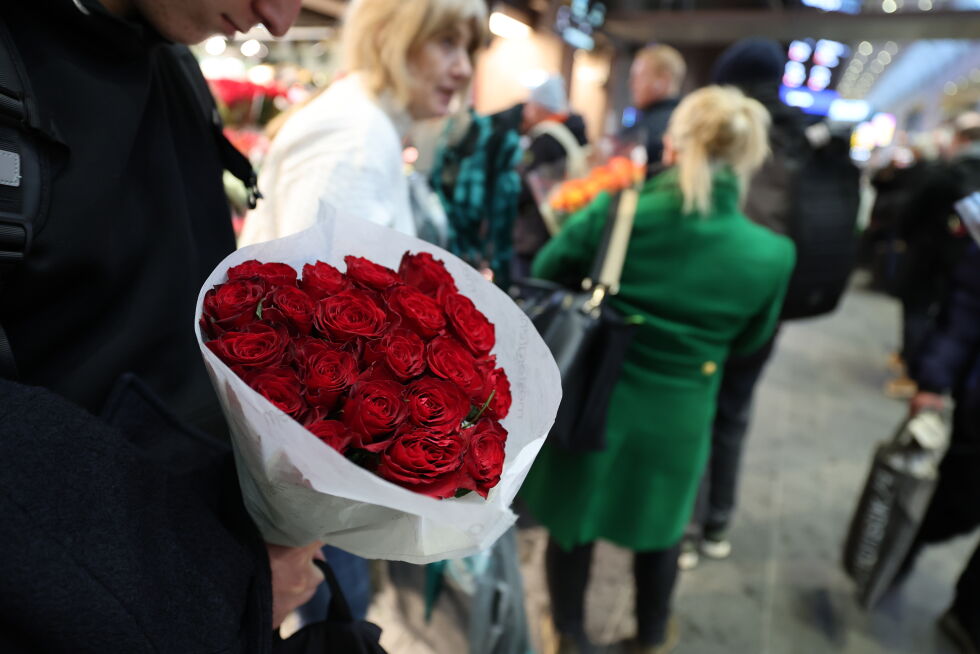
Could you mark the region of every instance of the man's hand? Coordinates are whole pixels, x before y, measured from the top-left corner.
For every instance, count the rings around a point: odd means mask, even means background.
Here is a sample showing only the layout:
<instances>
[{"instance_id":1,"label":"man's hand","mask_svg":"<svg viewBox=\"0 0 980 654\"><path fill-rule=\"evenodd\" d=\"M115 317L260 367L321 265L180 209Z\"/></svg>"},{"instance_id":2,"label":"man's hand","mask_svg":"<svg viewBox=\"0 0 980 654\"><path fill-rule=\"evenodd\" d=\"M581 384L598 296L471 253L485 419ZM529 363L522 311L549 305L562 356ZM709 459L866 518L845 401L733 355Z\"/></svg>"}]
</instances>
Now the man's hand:
<instances>
[{"instance_id":1,"label":"man's hand","mask_svg":"<svg viewBox=\"0 0 980 654\"><path fill-rule=\"evenodd\" d=\"M942 395L926 391L919 391L911 399L909 405L909 413L910 417L914 417L923 410L932 409L938 411L945 409L945 401Z\"/></svg>"},{"instance_id":2,"label":"man's hand","mask_svg":"<svg viewBox=\"0 0 980 654\"><path fill-rule=\"evenodd\" d=\"M308 602L314 594L318 585L324 580L322 572L314 565L313 559L324 559L321 550L323 544L318 542L302 547L286 547L267 543L272 579L273 607L273 629L278 628L290 612Z\"/></svg>"}]
</instances>

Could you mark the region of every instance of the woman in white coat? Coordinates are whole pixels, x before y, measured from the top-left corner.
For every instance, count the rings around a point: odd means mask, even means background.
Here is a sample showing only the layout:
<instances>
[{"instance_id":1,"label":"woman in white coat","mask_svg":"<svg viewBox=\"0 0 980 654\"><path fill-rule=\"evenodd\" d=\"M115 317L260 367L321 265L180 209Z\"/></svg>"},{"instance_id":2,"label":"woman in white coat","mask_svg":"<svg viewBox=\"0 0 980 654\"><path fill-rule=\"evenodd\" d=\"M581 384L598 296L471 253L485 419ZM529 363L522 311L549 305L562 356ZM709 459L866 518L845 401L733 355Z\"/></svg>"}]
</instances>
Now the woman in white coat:
<instances>
[{"instance_id":1,"label":"woman in white coat","mask_svg":"<svg viewBox=\"0 0 980 654\"><path fill-rule=\"evenodd\" d=\"M404 138L415 121L446 116L455 97L469 87L474 52L486 39L486 6L483 0L353 0L346 17L342 36L345 75L288 119L275 137L259 177L259 187L266 197L259 207L248 215L238 245L245 245L285 236L314 225L321 203L331 212L360 217L414 236L416 231L409 202L409 191L401 156Z\"/></svg>"}]
</instances>

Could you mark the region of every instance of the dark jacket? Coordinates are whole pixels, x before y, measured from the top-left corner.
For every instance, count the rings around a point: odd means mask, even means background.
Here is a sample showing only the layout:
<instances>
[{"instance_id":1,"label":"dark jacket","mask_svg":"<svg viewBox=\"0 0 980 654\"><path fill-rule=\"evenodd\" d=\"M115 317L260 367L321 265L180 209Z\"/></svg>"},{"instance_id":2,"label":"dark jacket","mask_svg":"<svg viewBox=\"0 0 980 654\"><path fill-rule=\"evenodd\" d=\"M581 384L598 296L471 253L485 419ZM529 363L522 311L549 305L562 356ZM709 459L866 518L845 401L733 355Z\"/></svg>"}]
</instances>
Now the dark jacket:
<instances>
[{"instance_id":1,"label":"dark jacket","mask_svg":"<svg viewBox=\"0 0 980 654\"><path fill-rule=\"evenodd\" d=\"M2 12L30 79L37 104L67 149L67 159L54 176L48 217L37 231L32 252L0 288L0 322L7 331L22 381L47 388L96 413L121 373L136 373L182 418L199 424L219 422L220 413L191 328L198 290L215 265L235 247L229 209L221 182L222 167L209 116L192 100L186 76L177 62L179 51L145 24L121 20L107 13L96 0L81 0L88 16L69 1L39 0L27 3L8 3Z\"/></svg>"},{"instance_id":2,"label":"dark jacket","mask_svg":"<svg viewBox=\"0 0 980 654\"><path fill-rule=\"evenodd\" d=\"M663 151L662 139L666 132L670 117L679 102L679 98L669 98L654 103L646 108L640 109L636 122L631 126L622 130L619 135L621 141L642 142L646 146L648 166L654 170L662 169L661 162Z\"/></svg>"},{"instance_id":3,"label":"dark jacket","mask_svg":"<svg viewBox=\"0 0 980 654\"><path fill-rule=\"evenodd\" d=\"M3 517L0 536L0 651L85 652L267 652L271 646L271 595L267 553L244 509L228 448L182 426L184 420L220 431L223 424L193 333L194 305L201 283L234 245L228 205L223 194L219 152L210 120L190 93L188 79L177 60L187 51L167 42L145 24L113 17L95 0L38 0L5 4L2 17L27 72L38 108L65 155L53 176L46 221L38 224L33 249L0 287L0 322L8 333L23 384L0 380L0 504ZM110 396L129 372L145 382L136 398L115 402Z\"/></svg>"},{"instance_id":4,"label":"dark jacket","mask_svg":"<svg viewBox=\"0 0 980 654\"><path fill-rule=\"evenodd\" d=\"M939 393L952 392L955 398L961 401L971 398L976 402L976 391L980 386L980 250L976 243L971 242L954 270L950 285L950 293L942 308L935 329L927 341L915 372L915 377L921 389Z\"/></svg>"},{"instance_id":5,"label":"dark jacket","mask_svg":"<svg viewBox=\"0 0 980 654\"><path fill-rule=\"evenodd\" d=\"M271 647L271 587L265 547L244 509L227 446L180 427L134 386L124 387L109 408L108 421L95 418L53 393L0 379L0 422L3 426L0 450L0 652L178 653L205 652L268 653Z\"/></svg>"}]
</instances>

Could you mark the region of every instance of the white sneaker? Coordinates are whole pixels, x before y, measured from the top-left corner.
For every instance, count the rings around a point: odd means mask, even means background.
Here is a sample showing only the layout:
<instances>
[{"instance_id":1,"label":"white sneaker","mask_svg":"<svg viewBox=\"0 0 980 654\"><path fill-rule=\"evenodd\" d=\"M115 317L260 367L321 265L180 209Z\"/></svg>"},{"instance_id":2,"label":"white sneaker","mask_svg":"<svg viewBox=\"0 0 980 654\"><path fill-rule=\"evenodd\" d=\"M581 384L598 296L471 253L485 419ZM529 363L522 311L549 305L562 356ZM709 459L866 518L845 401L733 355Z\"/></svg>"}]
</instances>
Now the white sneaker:
<instances>
[{"instance_id":1,"label":"white sneaker","mask_svg":"<svg viewBox=\"0 0 980 654\"><path fill-rule=\"evenodd\" d=\"M709 558L719 560L728 558L732 550L732 546L729 540L722 535L720 538L712 539L705 537L701 543L701 552Z\"/></svg>"},{"instance_id":2,"label":"white sneaker","mask_svg":"<svg viewBox=\"0 0 980 654\"><path fill-rule=\"evenodd\" d=\"M678 568L683 571L691 570L697 567L699 563L699 553L696 544L689 540L685 540L681 546L681 551L678 557Z\"/></svg>"}]
</instances>

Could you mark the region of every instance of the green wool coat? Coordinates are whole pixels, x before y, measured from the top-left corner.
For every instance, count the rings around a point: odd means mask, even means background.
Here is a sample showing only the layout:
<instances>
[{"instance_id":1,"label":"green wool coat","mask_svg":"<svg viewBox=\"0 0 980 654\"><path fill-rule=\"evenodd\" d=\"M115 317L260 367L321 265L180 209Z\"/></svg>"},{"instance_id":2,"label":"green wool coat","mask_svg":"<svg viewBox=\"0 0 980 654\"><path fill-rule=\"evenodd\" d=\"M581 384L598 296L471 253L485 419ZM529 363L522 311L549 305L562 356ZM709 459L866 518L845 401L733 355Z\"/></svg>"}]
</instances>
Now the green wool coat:
<instances>
[{"instance_id":1,"label":"green wool coat","mask_svg":"<svg viewBox=\"0 0 980 654\"><path fill-rule=\"evenodd\" d=\"M565 549L602 538L637 551L669 548L680 540L691 513L709 452L711 430L722 366L730 353L748 353L764 344L774 330L795 259L793 242L749 221L739 210L738 179L723 169L714 176L711 215L684 214L675 170L669 170L647 182L641 192L618 295L610 300L619 311L643 318L610 401L606 450L591 454L571 454L545 443L520 494L532 513ZM562 231L539 252L532 269L535 277L560 280L588 275L611 199L606 195L569 219Z\"/></svg>"}]
</instances>

